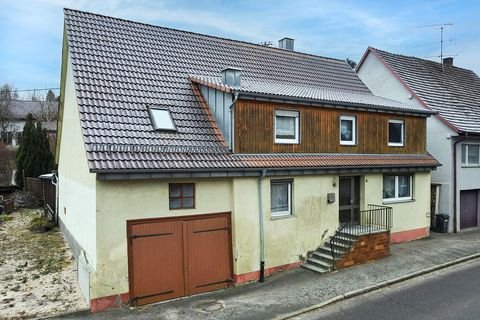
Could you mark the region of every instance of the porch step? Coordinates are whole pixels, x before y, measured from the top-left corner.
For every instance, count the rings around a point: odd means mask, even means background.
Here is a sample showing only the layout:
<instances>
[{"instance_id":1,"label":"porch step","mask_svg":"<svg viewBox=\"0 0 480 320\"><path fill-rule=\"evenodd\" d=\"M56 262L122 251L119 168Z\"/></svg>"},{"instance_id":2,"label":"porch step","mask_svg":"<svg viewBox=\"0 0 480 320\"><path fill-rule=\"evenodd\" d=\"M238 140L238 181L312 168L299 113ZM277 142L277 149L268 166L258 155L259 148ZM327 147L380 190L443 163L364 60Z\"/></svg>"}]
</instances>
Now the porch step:
<instances>
[{"instance_id":1,"label":"porch step","mask_svg":"<svg viewBox=\"0 0 480 320\"><path fill-rule=\"evenodd\" d=\"M320 274L326 273L330 271L330 268L327 268L321 267L307 263L300 266L303 268L317 273L322 273Z\"/></svg>"},{"instance_id":2,"label":"porch step","mask_svg":"<svg viewBox=\"0 0 480 320\"><path fill-rule=\"evenodd\" d=\"M334 263L332 255L332 250L329 239L324 244L315 250L302 267L311 271L324 274L322 273L330 272L333 268ZM336 260L340 259L344 255L349 251L353 244L357 241L358 237L357 236L345 233L340 233L337 237L337 241L334 246L334 250L333 250Z\"/></svg>"}]
</instances>

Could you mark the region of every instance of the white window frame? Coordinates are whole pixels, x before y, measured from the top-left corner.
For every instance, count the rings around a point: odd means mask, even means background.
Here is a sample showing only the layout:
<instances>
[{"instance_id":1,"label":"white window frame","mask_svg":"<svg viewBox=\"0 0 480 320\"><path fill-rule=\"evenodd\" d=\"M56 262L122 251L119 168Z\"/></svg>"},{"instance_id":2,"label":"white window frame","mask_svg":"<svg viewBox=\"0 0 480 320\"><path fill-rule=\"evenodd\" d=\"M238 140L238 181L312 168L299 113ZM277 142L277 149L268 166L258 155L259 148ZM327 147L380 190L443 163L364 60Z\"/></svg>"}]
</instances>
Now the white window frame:
<instances>
[{"instance_id":1,"label":"white window frame","mask_svg":"<svg viewBox=\"0 0 480 320\"><path fill-rule=\"evenodd\" d=\"M279 110L275 110L274 125L274 139L275 143L282 144L298 144L299 142L299 122L300 112L298 111ZM289 139L277 138L277 116L288 117L296 118L295 119L295 138L293 139Z\"/></svg>"},{"instance_id":2,"label":"white window frame","mask_svg":"<svg viewBox=\"0 0 480 320\"><path fill-rule=\"evenodd\" d=\"M272 218L281 217L291 216L292 214L292 188L293 180L271 180L270 182L270 186L273 184L287 184L288 210L284 211L273 211L271 208L271 216ZM271 192L272 192L270 189L270 201L272 196Z\"/></svg>"},{"instance_id":3,"label":"white window frame","mask_svg":"<svg viewBox=\"0 0 480 320\"><path fill-rule=\"evenodd\" d=\"M343 145L356 145L356 116L355 116L344 115L340 116L339 128L339 132L340 144ZM352 123L352 140L342 140L341 125L342 120L345 121L351 121Z\"/></svg>"},{"instance_id":4,"label":"white window frame","mask_svg":"<svg viewBox=\"0 0 480 320\"><path fill-rule=\"evenodd\" d=\"M405 201L412 200L413 198L413 182L414 176L412 175L389 175L387 174L382 177L382 194L383 202L392 202ZM395 178L395 197L393 198L383 198L383 189L384 191L383 178L383 177L387 176L394 176ZM407 176L409 177L410 189L410 196L406 197L400 197L398 196L399 188L398 180L399 176Z\"/></svg>"},{"instance_id":5,"label":"white window frame","mask_svg":"<svg viewBox=\"0 0 480 320\"><path fill-rule=\"evenodd\" d=\"M388 131L388 145L391 146L404 146L405 144L405 121L403 120L389 119L388 124L387 133ZM400 143L394 142L390 142L390 138L389 129L390 123L402 124L401 131L401 141Z\"/></svg>"},{"instance_id":6,"label":"white window frame","mask_svg":"<svg viewBox=\"0 0 480 320\"><path fill-rule=\"evenodd\" d=\"M470 145L471 146L478 146L480 149L480 144L474 143L464 143L466 144L462 144L461 151L461 160L463 160L463 157L465 157L465 163L464 161L461 161L463 167L464 166L476 167L480 166L480 154L479 157L479 162L475 163L469 163L469 157L468 159ZM465 155L463 155L463 146L465 146Z\"/></svg>"},{"instance_id":7,"label":"white window frame","mask_svg":"<svg viewBox=\"0 0 480 320\"><path fill-rule=\"evenodd\" d=\"M153 106L149 106L148 109L149 114L152 125L155 131L176 131L176 127L174 122L170 111L169 108L165 107ZM159 127L155 118L155 114L153 113L157 110L165 111L168 115L171 125L171 127Z\"/></svg>"}]
</instances>

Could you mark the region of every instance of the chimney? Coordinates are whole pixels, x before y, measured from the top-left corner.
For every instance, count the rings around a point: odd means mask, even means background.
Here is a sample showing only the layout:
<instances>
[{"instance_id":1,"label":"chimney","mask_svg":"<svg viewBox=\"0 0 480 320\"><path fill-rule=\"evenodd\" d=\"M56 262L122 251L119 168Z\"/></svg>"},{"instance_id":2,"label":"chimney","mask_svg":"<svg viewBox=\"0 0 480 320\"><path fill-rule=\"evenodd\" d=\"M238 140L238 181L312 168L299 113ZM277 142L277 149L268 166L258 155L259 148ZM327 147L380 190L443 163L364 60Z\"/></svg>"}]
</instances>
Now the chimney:
<instances>
[{"instance_id":1,"label":"chimney","mask_svg":"<svg viewBox=\"0 0 480 320\"><path fill-rule=\"evenodd\" d=\"M446 66L453 66L453 57L446 57L448 58L443 58L443 65Z\"/></svg>"},{"instance_id":2,"label":"chimney","mask_svg":"<svg viewBox=\"0 0 480 320\"><path fill-rule=\"evenodd\" d=\"M229 86L239 87L241 83L241 69L232 67L228 67L221 71L222 77L222 83Z\"/></svg>"},{"instance_id":3,"label":"chimney","mask_svg":"<svg viewBox=\"0 0 480 320\"><path fill-rule=\"evenodd\" d=\"M294 51L294 39L286 37L280 40L279 41L279 48L288 50L293 51Z\"/></svg>"}]
</instances>

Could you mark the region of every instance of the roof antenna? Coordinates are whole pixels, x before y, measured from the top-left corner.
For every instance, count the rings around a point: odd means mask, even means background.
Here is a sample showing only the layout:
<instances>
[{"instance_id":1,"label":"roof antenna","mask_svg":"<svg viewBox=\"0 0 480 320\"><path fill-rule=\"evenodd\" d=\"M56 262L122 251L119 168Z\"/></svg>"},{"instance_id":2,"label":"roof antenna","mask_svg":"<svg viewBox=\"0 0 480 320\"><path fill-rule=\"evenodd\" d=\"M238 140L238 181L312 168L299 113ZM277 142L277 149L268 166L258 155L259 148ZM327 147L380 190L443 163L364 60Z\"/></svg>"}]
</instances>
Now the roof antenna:
<instances>
[{"instance_id":1,"label":"roof antenna","mask_svg":"<svg viewBox=\"0 0 480 320\"><path fill-rule=\"evenodd\" d=\"M452 26L455 24L453 23L442 23L444 24L440 24L424 25L414 27L416 28L440 28L440 57L440 63L442 67L442 72L444 71L443 58L443 42L444 44L443 36L443 32L445 27Z\"/></svg>"}]
</instances>

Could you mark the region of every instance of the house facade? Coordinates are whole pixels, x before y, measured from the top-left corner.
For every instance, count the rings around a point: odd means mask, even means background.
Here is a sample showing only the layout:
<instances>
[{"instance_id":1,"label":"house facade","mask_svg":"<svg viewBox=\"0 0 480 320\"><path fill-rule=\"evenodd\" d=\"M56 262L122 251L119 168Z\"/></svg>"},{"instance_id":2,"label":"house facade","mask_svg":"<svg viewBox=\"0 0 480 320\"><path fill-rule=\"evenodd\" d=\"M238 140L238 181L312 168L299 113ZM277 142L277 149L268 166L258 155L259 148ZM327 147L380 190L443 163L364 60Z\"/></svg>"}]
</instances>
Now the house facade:
<instances>
[{"instance_id":1,"label":"house facade","mask_svg":"<svg viewBox=\"0 0 480 320\"><path fill-rule=\"evenodd\" d=\"M50 102L38 101L12 100L9 107L11 114L11 118L5 131L0 137L0 141L14 149L17 149L20 144L23 130L28 114L32 114L36 118L41 118L42 110L46 109L45 105L48 104L48 110L58 110L58 102L54 101ZM47 132L52 154L55 150L56 138L56 128L57 124L55 119L48 121L42 121L42 126Z\"/></svg>"},{"instance_id":2,"label":"house facade","mask_svg":"<svg viewBox=\"0 0 480 320\"><path fill-rule=\"evenodd\" d=\"M359 219L371 204L391 207L393 211L390 240L396 242L426 237L429 231L430 173L440 164L426 150L426 123L431 111L373 95L344 61L177 30L148 25L72 10L65 10L65 23L58 139L56 158L58 169L58 216L61 228L76 257L80 287L92 310L101 310L119 303L143 304L212 290L259 279L274 272L300 266L312 252L335 234L340 225Z\"/></svg>"},{"instance_id":3,"label":"house facade","mask_svg":"<svg viewBox=\"0 0 480 320\"><path fill-rule=\"evenodd\" d=\"M444 165L432 173L432 213L450 215L449 231L455 232L478 227L480 220L480 160L479 156L480 140L480 78L472 71L453 66L453 58L445 58L442 64L427 60L395 54L368 47L356 70L358 75L374 94L437 112L435 116L427 119L427 150ZM432 218L432 225L436 222Z\"/></svg>"}]
</instances>

